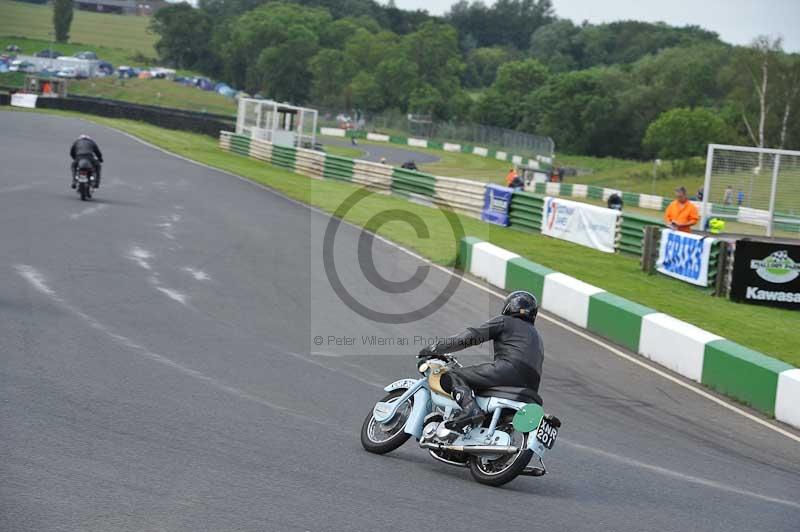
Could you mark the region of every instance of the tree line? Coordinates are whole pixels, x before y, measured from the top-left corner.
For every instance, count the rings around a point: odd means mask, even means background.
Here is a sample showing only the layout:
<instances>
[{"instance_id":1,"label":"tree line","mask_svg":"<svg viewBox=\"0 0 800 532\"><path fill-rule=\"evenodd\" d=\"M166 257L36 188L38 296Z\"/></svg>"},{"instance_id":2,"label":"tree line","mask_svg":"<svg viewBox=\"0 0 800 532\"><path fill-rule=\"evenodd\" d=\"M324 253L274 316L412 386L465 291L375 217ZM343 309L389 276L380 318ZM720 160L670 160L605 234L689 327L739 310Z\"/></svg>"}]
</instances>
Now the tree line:
<instances>
[{"instance_id":1,"label":"tree line","mask_svg":"<svg viewBox=\"0 0 800 532\"><path fill-rule=\"evenodd\" d=\"M430 115L439 120L469 121L551 136L560 151L599 156L683 158L701 154L707 141L728 142L771 147L800 148L800 120L794 119L800 103L800 57L782 52L780 40L761 38L748 47L727 45L714 33L695 26L680 27L633 21L579 25L557 17L549 0L498 0L493 6L461 0L444 17L434 17L423 11L406 11L370 0L201 0L198 8L178 3L157 11L150 28L161 37L155 46L162 61L180 68L196 70L244 90L282 101L370 113L389 111Z\"/></svg>"}]
</instances>

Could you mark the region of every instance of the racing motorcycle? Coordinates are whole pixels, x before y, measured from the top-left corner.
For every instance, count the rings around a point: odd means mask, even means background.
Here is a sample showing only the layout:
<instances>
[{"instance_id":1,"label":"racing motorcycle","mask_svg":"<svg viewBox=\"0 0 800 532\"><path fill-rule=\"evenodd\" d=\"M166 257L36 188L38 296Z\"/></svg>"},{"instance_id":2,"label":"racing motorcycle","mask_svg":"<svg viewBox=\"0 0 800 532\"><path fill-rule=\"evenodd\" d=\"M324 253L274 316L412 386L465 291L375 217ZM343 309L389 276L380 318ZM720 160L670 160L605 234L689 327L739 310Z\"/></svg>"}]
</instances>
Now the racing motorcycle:
<instances>
[{"instance_id":1,"label":"racing motorcycle","mask_svg":"<svg viewBox=\"0 0 800 532\"><path fill-rule=\"evenodd\" d=\"M520 475L543 476L547 472L543 460L544 454L554 446L561 424L557 417L543 413L541 398L535 390L517 387L498 386L476 392L476 401L486 415L479 426L467 427L461 432L452 431L445 425L461 408L441 386L440 379L447 371L462 366L455 357L449 354L421 359L418 368L423 377L416 379L400 379L385 387L386 394L366 417L361 430L361 443L365 450L378 454L385 454L398 448L412 436L436 459L450 465L469 468L471 474L478 483L499 487Z\"/></svg>"},{"instance_id":2,"label":"racing motorcycle","mask_svg":"<svg viewBox=\"0 0 800 532\"><path fill-rule=\"evenodd\" d=\"M94 188L95 182L94 167L91 162L85 159L81 159L78 163L75 176L77 185L76 189L82 201L85 201L92 198L92 189Z\"/></svg>"}]
</instances>

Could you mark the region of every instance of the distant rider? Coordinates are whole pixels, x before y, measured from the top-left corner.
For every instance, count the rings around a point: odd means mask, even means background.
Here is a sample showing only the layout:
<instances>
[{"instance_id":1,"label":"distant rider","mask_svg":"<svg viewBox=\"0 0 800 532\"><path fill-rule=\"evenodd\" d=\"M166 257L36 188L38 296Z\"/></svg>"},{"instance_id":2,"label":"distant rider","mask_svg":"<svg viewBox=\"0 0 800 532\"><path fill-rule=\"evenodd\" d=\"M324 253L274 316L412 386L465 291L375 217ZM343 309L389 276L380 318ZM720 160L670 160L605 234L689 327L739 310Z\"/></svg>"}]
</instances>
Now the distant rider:
<instances>
[{"instance_id":1,"label":"distant rider","mask_svg":"<svg viewBox=\"0 0 800 532\"><path fill-rule=\"evenodd\" d=\"M450 370L442 376L440 382L443 389L451 395L461 408L460 414L447 424L448 429L459 431L480 421L484 415L475 400L474 389L478 391L496 386L506 386L523 387L538 392L544 355L542 340L534 324L538 311L538 302L530 292L516 291L508 295L503 305L500 315L475 328L468 328L462 333L442 340L420 351L418 356L423 360L433 356L456 352L493 340L494 362Z\"/></svg>"},{"instance_id":2,"label":"distant rider","mask_svg":"<svg viewBox=\"0 0 800 532\"><path fill-rule=\"evenodd\" d=\"M94 168L95 183L94 186L95 188L99 187L100 181L100 165L103 161L103 157L96 142L87 135L81 134L72 145L70 151L70 155L72 159L72 182L71 187L76 189L76 177L78 162L82 159L86 159L90 161Z\"/></svg>"}]
</instances>

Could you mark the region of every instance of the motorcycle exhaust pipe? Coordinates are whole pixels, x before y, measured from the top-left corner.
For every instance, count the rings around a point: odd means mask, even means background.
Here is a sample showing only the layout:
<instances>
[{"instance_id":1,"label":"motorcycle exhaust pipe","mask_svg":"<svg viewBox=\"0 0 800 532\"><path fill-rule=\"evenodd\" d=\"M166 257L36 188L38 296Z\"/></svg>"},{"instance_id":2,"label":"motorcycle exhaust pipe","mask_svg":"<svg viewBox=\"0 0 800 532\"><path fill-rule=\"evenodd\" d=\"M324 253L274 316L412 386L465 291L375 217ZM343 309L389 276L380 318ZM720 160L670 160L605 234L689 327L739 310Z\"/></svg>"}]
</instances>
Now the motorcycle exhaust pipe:
<instances>
[{"instance_id":1,"label":"motorcycle exhaust pipe","mask_svg":"<svg viewBox=\"0 0 800 532\"><path fill-rule=\"evenodd\" d=\"M442 451L449 451L466 453L471 454L515 454L520 451L520 447L510 446L473 445L447 445L430 442L420 442L420 446L424 448Z\"/></svg>"}]
</instances>

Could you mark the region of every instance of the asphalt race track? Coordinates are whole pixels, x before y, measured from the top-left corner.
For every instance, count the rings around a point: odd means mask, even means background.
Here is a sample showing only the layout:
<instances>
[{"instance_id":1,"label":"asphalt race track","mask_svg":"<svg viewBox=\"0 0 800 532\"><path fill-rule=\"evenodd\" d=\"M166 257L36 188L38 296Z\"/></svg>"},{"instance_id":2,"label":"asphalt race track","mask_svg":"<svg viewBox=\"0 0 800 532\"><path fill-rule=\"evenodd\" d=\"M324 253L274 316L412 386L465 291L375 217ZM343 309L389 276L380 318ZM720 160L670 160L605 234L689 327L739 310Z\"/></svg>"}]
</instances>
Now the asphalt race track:
<instances>
[{"instance_id":1,"label":"asphalt race track","mask_svg":"<svg viewBox=\"0 0 800 532\"><path fill-rule=\"evenodd\" d=\"M412 441L394 453L379 457L362 451L358 434L363 418L388 382L416 375L414 335L447 335L498 312L498 300L464 281L446 305L421 322L395 325L365 319L341 302L326 276L320 249L328 217L240 179L167 155L113 130L58 116L0 111L0 531L175 531L567 530L572 531L797 531L800 520L800 444L632 363L551 322L539 320L547 351L542 391L546 408L565 422L548 462L549 474L542 478L521 477L500 490L477 485L467 471L435 462ZM354 259L360 231L346 224L339 228L333 258L343 285L356 300L383 311L414 311L451 278L440 270L431 270L420 287L407 295L387 294L366 283ZM96 137L106 158L102 185L94 201L82 203L68 185L68 147L81 131ZM394 282L410 278L422 262L378 240L373 246L377 271ZM362 337L387 339L410 338L409 345L368 346ZM486 359L485 348L462 362Z\"/></svg>"},{"instance_id":2,"label":"asphalt race track","mask_svg":"<svg viewBox=\"0 0 800 532\"><path fill-rule=\"evenodd\" d=\"M380 162L383 158L390 165L399 166L408 161L412 160L419 164L427 164L434 163L440 160L438 156L428 153L401 148L396 145L391 145L365 144L359 141L359 144L353 146L350 140L344 140L329 138L319 139L325 145L333 145L361 150L362 154L359 158L367 161Z\"/></svg>"}]
</instances>

